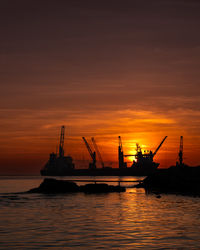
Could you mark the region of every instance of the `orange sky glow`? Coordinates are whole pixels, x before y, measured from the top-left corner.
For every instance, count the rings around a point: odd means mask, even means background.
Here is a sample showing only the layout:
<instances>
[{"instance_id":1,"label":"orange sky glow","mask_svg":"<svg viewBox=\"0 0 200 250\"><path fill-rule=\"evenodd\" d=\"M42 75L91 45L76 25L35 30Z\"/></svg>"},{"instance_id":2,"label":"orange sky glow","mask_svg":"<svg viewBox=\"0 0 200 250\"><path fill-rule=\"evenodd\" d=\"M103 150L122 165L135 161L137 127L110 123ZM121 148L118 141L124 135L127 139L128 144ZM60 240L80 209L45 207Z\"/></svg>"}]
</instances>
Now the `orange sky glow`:
<instances>
[{"instance_id":1,"label":"orange sky glow","mask_svg":"<svg viewBox=\"0 0 200 250\"><path fill-rule=\"evenodd\" d=\"M199 165L200 132L200 38L199 31L200 19L199 15L200 5L198 1L160 1L156 0L150 1L91 1L49 1L48 4L21 0L17 3L13 0L3 3L0 9L2 22L8 25L1 25L0 60L0 174L37 174L49 158L49 153L55 151L58 144L61 126L65 124L65 153L73 157L77 168L88 167L89 154L82 140L82 135L90 141L91 136L95 138L106 165L117 167L118 136L121 136L125 154L131 154L135 152L137 142L145 150L155 150L164 137L168 137L155 157L155 161L160 163L161 168L169 167L177 162L178 156L180 136L184 138L184 162L193 166ZM132 158L128 157L126 161L131 162Z\"/></svg>"}]
</instances>

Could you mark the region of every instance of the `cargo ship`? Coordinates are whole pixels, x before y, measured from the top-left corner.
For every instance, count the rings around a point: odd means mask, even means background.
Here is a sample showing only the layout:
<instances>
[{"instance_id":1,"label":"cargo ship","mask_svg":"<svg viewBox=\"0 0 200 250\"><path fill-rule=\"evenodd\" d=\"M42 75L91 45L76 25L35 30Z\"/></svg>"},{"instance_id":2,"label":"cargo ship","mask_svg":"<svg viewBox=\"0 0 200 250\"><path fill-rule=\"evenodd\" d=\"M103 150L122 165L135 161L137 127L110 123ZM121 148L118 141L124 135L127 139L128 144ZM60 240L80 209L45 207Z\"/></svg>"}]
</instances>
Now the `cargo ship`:
<instances>
[{"instance_id":1,"label":"cargo ship","mask_svg":"<svg viewBox=\"0 0 200 250\"><path fill-rule=\"evenodd\" d=\"M167 136L162 140L160 144L157 148L154 153L152 151L148 151L142 152L141 148L137 143L136 154L132 155L125 155L123 151L121 136L118 137L119 141L118 152L118 158L119 168L105 167L101 155L94 138L92 138L93 145L95 149L94 152L85 137L82 138L86 146L92 160L89 164L89 167L85 169L76 169L71 156L64 156L64 133L65 127L62 125L61 129L59 149L59 153L51 153L47 162L40 172L42 176L146 176L155 172L159 165L160 164L153 161L154 157L160 148L167 137ZM131 166L132 167L127 167L127 163L125 162L125 158L130 156L134 156L135 160ZM98 157L102 167L97 169L96 165L96 153Z\"/></svg>"}]
</instances>

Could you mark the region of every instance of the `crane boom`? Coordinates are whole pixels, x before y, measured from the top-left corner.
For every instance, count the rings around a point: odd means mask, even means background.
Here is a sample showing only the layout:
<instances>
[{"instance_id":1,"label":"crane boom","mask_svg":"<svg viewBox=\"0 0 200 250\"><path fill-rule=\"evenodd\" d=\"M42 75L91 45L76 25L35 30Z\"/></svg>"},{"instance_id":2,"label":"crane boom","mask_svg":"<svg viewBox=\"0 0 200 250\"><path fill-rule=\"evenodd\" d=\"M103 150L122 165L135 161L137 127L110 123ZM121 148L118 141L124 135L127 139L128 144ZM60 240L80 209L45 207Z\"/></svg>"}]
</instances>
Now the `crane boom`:
<instances>
[{"instance_id":1,"label":"crane boom","mask_svg":"<svg viewBox=\"0 0 200 250\"><path fill-rule=\"evenodd\" d=\"M166 140L167 136L165 136L163 140L162 140L160 144L157 148L153 154L153 158L154 157L164 142Z\"/></svg>"},{"instance_id":2,"label":"crane boom","mask_svg":"<svg viewBox=\"0 0 200 250\"><path fill-rule=\"evenodd\" d=\"M85 138L86 137L82 137L83 141L84 141L90 155L93 161L93 153L89 144Z\"/></svg>"},{"instance_id":3,"label":"crane boom","mask_svg":"<svg viewBox=\"0 0 200 250\"><path fill-rule=\"evenodd\" d=\"M100 152L96 143L95 139L92 137L91 139L93 143L95 150L97 153L102 166L103 169L104 167L104 163Z\"/></svg>"},{"instance_id":4,"label":"crane boom","mask_svg":"<svg viewBox=\"0 0 200 250\"><path fill-rule=\"evenodd\" d=\"M85 138L86 137L82 137L83 140L85 144L92 159L92 163L89 164L89 169L96 169L96 152L94 151L93 153L89 144Z\"/></svg>"}]
</instances>

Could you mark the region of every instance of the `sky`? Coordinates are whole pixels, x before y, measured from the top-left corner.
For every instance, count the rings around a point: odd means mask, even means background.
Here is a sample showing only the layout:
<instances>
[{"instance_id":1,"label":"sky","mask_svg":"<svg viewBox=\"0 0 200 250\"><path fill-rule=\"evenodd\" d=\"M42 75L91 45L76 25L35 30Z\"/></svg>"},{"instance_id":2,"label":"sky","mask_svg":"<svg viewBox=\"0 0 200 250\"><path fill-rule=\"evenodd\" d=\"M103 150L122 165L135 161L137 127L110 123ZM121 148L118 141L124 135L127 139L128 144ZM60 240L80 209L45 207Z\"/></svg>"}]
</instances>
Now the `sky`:
<instances>
[{"instance_id":1,"label":"sky","mask_svg":"<svg viewBox=\"0 0 200 250\"><path fill-rule=\"evenodd\" d=\"M184 138L184 162L194 166L199 165L200 135L200 37L199 29L200 25L200 0L194 0L51 0L17 0L0 1L0 149L0 174L39 174L40 170L48 159L50 152L55 152L59 139L60 127L65 124L65 154L73 156L77 168L83 167L90 158L82 139L83 135L90 141L91 136L95 137L103 158L107 165L115 167L117 163L117 156L118 136L121 136L125 154L134 153L138 142L144 150L149 149L154 151L164 137L169 136L155 157L155 161L160 163L160 167L168 167L178 160L180 136Z\"/></svg>"}]
</instances>

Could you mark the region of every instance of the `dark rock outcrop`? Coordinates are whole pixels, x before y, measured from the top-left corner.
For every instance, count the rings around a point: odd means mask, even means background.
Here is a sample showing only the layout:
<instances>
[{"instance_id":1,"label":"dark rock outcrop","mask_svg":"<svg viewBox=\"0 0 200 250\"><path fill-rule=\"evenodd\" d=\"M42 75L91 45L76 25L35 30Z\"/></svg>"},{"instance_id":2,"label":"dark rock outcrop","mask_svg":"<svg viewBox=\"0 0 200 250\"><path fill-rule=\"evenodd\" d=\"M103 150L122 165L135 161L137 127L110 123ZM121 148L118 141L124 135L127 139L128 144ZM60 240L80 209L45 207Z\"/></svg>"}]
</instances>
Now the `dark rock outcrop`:
<instances>
[{"instance_id":1,"label":"dark rock outcrop","mask_svg":"<svg viewBox=\"0 0 200 250\"><path fill-rule=\"evenodd\" d=\"M80 189L78 185L76 183L63 180L58 180L51 178L45 178L38 188L35 188L28 191L30 193L61 193L76 192L80 191Z\"/></svg>"},{"instance_id":2,"label":"dark rock outcrop","mask_svg":"<svg viewBox=\"0 0 200 250\"><path fill-rule=\"evenodd\" d=\"M119 186L114 186L106 184L88 184L81 186L79 186L75 183L70 181L62 180L58 180L51 178L45 178L38 188L34 188L28 191L28 193L42 193L46 194L65 193L77 192L92 193L100 193L119 192L125 192L126 188Z\"/></svg>"},{"instance_id":3,"label":"dark rock outcrop","mask_svg":"<svg viewBox=\"0 0 200 250\"><path fill-rule=\"evenodd\" d=\"M159 170L153 174L149 176L144 179L143 183L137 185L137 187L141 187L145 188L148 192L171 193L175 193L189 195L200 195L200 167L175 167L175 166L167 169Z\"/></svg>"}]
</instances>

